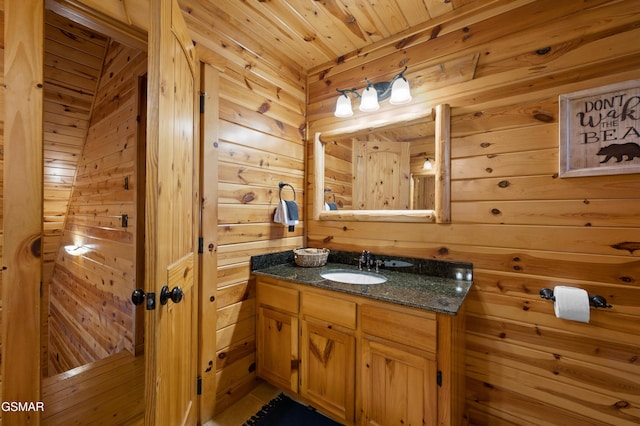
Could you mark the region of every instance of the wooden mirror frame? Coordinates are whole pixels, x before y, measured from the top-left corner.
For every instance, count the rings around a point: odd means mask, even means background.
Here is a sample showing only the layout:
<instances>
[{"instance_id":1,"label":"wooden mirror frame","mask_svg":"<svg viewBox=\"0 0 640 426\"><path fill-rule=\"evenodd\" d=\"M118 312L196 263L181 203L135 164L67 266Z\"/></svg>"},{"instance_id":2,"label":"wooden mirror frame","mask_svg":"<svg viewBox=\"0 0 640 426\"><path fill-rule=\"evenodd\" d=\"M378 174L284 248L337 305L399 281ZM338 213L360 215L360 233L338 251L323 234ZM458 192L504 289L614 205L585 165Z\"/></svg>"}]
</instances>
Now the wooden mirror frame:
<instances>
[{"instance_id":1,"label":"wooden mirror frame","mask_svg":"<svg viewBox=\"0 0 640 426\"><path fill-rule=\"evenodd\" d=\"M314 176L315 180L313 210L314 220L354 221L405 222L436 223L450 223L450 105L442 104L435 107L435 146L434 173L436 177L435 196L435 210L324 210L325 164L324 160L325 152L325 143L321 139L321 135L330 136L344 133L345 129L338 129L323 133L315 132L314 150L315 165ZM374 127L387 126L392 123L388 122ZM427 117L434 111L429 111L423 116ZM349 128L350 132L358 129Z\"/></svg>"}]
</instances>

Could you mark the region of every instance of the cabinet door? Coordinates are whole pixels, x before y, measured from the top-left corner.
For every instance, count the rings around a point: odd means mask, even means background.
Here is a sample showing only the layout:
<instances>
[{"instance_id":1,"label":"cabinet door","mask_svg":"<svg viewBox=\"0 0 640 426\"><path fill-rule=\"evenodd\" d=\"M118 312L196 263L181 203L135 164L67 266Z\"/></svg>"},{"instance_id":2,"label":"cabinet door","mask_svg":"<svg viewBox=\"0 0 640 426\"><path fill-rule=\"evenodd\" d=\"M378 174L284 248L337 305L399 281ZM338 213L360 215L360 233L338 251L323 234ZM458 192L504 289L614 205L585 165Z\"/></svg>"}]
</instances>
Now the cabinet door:
<instances>
[{"instance_id":1,"label":"cabinet door","mask_svg":"<svg viewBox=\"0 0 640 426\"><path fill-rule=\"evenodd\" d=\"M259 307L256 327L257 351L257 361L256 365L257 375L263 378L278 387L295 392L298 392L298 359L298 318L291 315L282 313L263 307Z\"/></svg>"},{"instance_id":2,"label":"cabinet door","mask_svg":"<svg viewBox=\"0 0 640 426\"><path fill-rule=\"evenodd\" d=\"M434 360L418 355L413 350L405 349L391 342L387 343L362 338L362 423L366 425L435 425L437 421L436 365Z\"/></svg>"},{"instance_id":3,"label":"cabinet door","mask_svg":"<svg viewBox=\"0 0 640 426\"><path fill-rule=\"evenodd\" d=\"M333 329L328 323L302 320L301 352L301 395L337 418L342 419L349 423L354 422L355 408L355 337L351 334Z\"/></svg>"}]
</instances>

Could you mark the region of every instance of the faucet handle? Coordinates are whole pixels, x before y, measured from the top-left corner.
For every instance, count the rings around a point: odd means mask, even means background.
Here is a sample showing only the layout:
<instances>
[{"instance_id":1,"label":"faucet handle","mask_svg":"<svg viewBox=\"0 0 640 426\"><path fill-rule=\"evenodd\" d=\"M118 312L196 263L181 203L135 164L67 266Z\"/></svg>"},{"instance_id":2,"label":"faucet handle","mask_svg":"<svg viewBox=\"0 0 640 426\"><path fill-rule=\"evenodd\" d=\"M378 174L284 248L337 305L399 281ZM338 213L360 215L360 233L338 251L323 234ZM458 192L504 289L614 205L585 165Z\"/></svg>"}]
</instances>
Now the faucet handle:
<instances>
[{"instance_id":1,"label":"faucet handle","mask_svg":"<svg viewBox=\"0 0 640 426\"><path fill-rule=\"evenodd\" d=\"M369 260L370 262L370 251L366 250L363 250L359 262L359 266L358 264L359 269L363 269L365 268L370 269Z\"/></svg>"},{"instance_id":2,"label":"faucet handle","mask_svg":"<svg viewBox=\"0 0 640 426\"><path fill-rule=\"evenodd\" d=\"M354 259L359 270L363 269L362 268L362 264L364 261L364 256L361 255L360 257L355 257Z\"/></svg>"}]
</instances>

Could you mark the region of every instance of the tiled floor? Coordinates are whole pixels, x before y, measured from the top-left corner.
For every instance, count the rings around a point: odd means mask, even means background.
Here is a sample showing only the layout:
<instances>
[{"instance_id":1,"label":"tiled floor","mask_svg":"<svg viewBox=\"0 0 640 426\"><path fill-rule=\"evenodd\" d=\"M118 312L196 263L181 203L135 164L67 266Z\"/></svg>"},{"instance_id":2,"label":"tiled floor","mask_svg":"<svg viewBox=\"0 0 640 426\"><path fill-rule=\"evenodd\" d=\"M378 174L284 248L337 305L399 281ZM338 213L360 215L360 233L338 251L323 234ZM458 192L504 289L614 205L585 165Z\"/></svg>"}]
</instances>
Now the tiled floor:
<instances>
[{"instance_id":1,"label":"tiled floor","mask_svg":"<svg viewBox=\"0 0 640 426\"><path fill-rule=\"evenodd\" d=\"M261 382L254 390L221 413L212 420L204 424L204 426L238 426L242 424L259 410L264 405L280 393L280 390L265 382Z\"/></svg>"}]
</instances>

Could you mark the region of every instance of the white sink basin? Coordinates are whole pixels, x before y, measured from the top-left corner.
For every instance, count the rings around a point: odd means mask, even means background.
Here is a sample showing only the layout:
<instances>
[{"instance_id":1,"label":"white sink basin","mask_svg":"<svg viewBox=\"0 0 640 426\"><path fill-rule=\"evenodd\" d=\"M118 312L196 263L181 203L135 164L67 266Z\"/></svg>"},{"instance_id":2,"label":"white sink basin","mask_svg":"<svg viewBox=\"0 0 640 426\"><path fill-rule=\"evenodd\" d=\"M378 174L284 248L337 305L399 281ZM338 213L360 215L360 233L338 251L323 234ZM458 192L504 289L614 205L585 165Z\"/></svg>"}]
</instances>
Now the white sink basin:
<instances>
[{"instance_id":1,"label":"white sink basin","mask_svg":"<svg viewBox=\"0 0 640 426\"><path fill-rule=\"evenodd\" d=\"M327 271L320 274L323 278L336 282L350 284L367 285L380 284L386 282L387 278L378 274L361 271L357 271L336 269Z\"/></svg>"}]
</instances>

